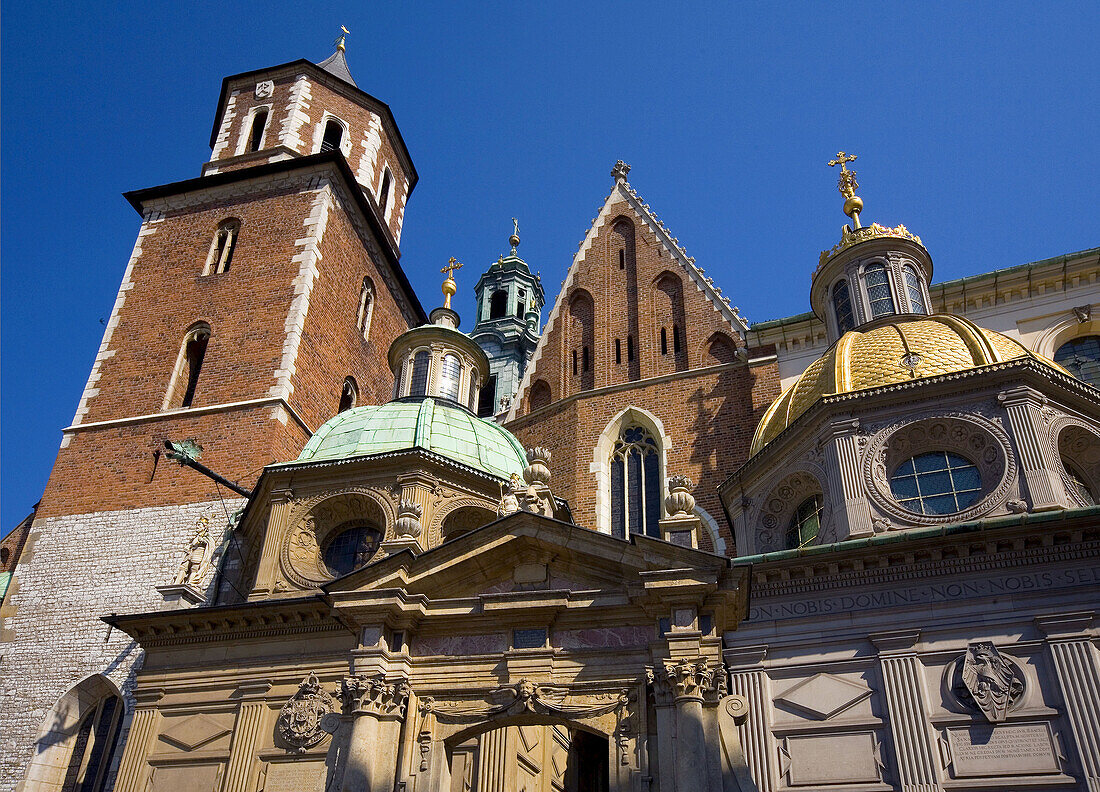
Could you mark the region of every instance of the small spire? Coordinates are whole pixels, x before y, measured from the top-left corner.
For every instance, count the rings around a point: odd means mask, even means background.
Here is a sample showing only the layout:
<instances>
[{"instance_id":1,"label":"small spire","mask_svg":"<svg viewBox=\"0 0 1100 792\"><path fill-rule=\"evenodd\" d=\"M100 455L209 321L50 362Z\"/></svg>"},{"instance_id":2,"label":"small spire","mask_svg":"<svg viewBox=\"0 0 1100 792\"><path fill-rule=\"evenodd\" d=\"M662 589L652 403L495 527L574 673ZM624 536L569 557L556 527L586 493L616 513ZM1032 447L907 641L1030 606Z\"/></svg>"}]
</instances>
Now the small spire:
<instances>
[{"instance_id":1,"label":"small spire","mask_svg":"<svg viewBox=\"0 0 1100 792\"><path fill-rule=\"evenodd\" d=\"M625 181L631 167L622 160L618 160L611 172L612 177L617 181L621 180Z\"/></svg>"},{"instance_id":2,"label":"small spire","mask_svg":"<svg viewBox=\"0 0 1100 792\"><path fill-rule=\"evenodd\" d=\"M445 296L445 302L443 307L449 310L451 307L451 299L457 291L457 285L453 277L453 271L462 267L463 263L459 262L453 256L449 258L448 265L442 268L441 272L447 276L441 287L442 292Z\"/></svg>"},{"instance_id":3,"label":"small spire","mask_svg":"<svg viewBox=\"0 0 1100 792\"><path fill-rule=\"evenodd\" d=\"M512 220L514 227L514 231L509 240L511 247L511 255L513 256L517 255L517 248L520 243L518 221L514 216Z\"/></svg>"},{"instance_id":4,"label":"small spire","mask_svg":"<svg viewBox=\"0 0 1100 792\"><path fill-rule=\"evenodd\" d=\"M856 180L856 171L847 169L847 163L853 162L857 159L857 155L850 155L840 150L833 160L829 161L828 166L833 167L840 165L841 169L838 181L838 190L845 199L843 211L853 220L856 230L861 227L859 215L863 207L862 199L855 195L855 191L859 186Z\"/></svg>"},{"instance_id":5,"label":"small spire","mask_svg":"<svg viewBox=\"0 0 1100 792\"><path fill-rule=\"evenodd\" d=\"M350 33L345 26L341 25L341 29L342 33L338 36L334 43L338 51L346 52L346 47L345 42L346 36L350 34Z\"/></svg>"}]
</instances>

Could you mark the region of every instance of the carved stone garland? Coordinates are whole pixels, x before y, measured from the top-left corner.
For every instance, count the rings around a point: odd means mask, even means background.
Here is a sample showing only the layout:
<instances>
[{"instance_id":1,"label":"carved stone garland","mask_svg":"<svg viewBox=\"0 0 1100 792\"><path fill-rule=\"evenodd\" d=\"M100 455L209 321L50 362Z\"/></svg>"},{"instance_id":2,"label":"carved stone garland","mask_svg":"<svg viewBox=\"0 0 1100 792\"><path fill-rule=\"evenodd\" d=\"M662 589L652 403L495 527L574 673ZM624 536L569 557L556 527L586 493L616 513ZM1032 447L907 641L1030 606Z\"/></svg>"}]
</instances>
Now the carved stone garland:
<instances>
[{"instance_id":1,"label":"carved stone garland","mask_svg":"<svg viewBox=\"0 0 1100 792\"><path fill-rule=\"evenodd\" d=\"M378 526L384 533L386 526L393 524L385 497L364 488L351 488L324 494L305 503L294 512L280 550L280 566L285 579L302 588L315 588L334 578L323 562L322 550L331 538L335 529L349 521L364 520Z\"/></svg>"},{"instance_id":2,"label":"carved stone garland","mask_svg":"<svg viewBox=\"0 0 1100 792\"><path fill-rule=\"evenodd\" d=\"M867 445L863 459L863 474L868 496L877 507L902 523L927 525L961 521L975 517L1003 504L1016 480L1018 466L1008 435L997 423L975 414L954 412L949 414L935 413L894 423L876 432ZM962 456L979 468L983 492L974 504L961 512L944 515L924 515L908 511L895 500L890 488L889 476L895 468L910 457L933 451L944 451Z\"/></svg>"}]
</instances>

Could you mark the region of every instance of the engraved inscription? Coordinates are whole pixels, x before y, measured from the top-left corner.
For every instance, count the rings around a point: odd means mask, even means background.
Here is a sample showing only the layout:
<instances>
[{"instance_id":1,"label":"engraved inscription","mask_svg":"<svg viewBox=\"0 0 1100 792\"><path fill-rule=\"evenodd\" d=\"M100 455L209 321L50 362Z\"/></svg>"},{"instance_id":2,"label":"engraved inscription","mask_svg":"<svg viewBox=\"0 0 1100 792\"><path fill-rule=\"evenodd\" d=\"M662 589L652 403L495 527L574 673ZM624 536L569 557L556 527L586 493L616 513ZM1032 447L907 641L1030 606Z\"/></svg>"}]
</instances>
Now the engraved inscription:
<instances>
[{"instance_id":1,"label":"engraved inscription","mask_svg":"<svg viewBox=\"0 0 1100 792\"><path fill-rule=\"evenodd\" d=\"M1014 725L976 726L964 728L948 728L947 734L955 769L955 775L960 777L1058 773L1060 768L1050 728L1046 723Z\"/></svg>"}]
</instances>

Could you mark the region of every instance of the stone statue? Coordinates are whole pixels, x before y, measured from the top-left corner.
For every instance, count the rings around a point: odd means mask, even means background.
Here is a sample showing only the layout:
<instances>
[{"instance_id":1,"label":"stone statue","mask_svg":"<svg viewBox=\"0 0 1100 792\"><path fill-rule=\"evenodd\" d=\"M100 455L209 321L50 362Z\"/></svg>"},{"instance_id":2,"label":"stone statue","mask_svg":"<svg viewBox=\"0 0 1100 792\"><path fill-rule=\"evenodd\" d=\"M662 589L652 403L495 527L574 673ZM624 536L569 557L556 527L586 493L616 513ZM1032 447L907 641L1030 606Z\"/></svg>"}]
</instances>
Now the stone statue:
<instances>
[{"instance_id":1,"label":"stone statue","mask_svg":"<svg viewBox=\"0 0 1100 792\"><path fill-rule=\"evenodd\" d=\"M517 512L520 508L518 494L523 488L518 475L513 473L509 482L507 485L501 485L501 497L497 511L497 516L506 516Z\"/></svg>"},{"instance_id":2,"label":"stone statue","mask_svg":"<svg viewBox=\"0 0 1100 792\"><path fill-rule=\"evenodd\" d=\"M200 517L200 527L193 536L183 559L180 564L174 581L175 585L199 585L205 577L209 567L210 544L209 531L209 520L205 517Z\"/></svg>"}]
</instances>

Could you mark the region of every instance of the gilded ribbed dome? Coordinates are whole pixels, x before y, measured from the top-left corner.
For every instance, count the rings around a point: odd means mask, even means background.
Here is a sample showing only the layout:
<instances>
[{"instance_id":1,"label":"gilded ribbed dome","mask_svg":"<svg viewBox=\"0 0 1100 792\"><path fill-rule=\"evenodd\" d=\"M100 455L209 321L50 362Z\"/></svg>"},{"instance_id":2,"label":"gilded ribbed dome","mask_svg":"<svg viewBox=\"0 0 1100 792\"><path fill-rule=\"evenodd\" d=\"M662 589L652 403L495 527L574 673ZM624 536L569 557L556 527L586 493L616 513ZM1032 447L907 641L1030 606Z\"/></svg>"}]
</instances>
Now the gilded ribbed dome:
<instances>
[{"instance_id":1,"label":"gilded ribbed dome","mask_svg":"<svg viewBox=\"0 0 1100 792\"><path fill-rule=\"evenodd\" d=\"M1018 342L1006 336L981 328L961 317L950 315L917 316L909 315L845 334L816 361L771 405L758 426L752 442L751 453L755 454L823 396L858 391L958 371L1029 356L1064 372L1058 364L1031 352Z\"/></svg>"}]
</instances>

